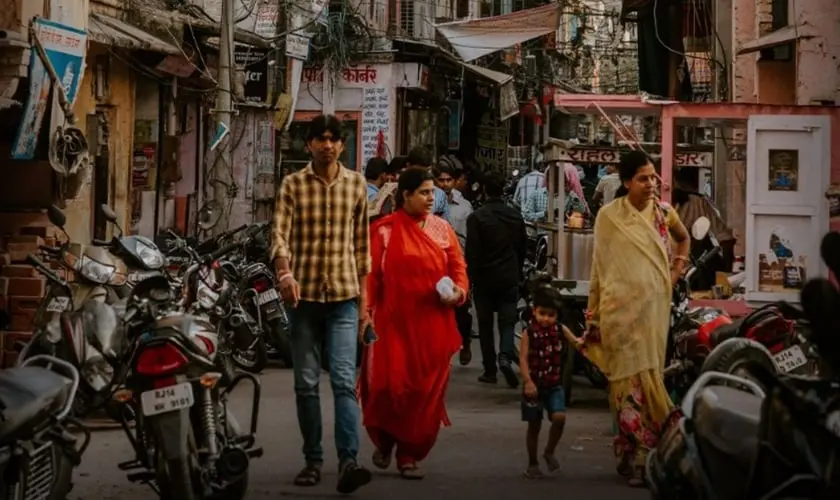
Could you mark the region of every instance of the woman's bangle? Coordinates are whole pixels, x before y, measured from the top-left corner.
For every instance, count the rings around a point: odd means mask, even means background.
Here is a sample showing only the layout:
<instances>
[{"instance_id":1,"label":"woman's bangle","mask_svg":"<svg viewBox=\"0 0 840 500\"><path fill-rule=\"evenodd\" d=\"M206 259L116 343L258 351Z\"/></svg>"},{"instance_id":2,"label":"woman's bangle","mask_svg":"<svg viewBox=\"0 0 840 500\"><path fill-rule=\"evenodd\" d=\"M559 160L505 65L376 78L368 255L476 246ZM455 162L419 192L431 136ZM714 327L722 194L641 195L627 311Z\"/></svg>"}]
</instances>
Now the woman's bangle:
<instances>
[{"instance_id":1,"label":"woman's bangle","mask_svg":"<svg viewBox=\"0 0 840 500\"><path fill-rule=\"evenodd\" d=\"M680 261L684 263L685 264L689 264L690 262L688 258L684 256L680 255L676 255L678 256L673 257L672 262L674 263Z\"/></svg>"},{"instance_id":2,"label":"woman's bangle","mask_svg":"<svg viewBox=\"0 0 840 500\"><path fill-rule=\"evenodd\" d=\"M279 285L281 284L288 279L291 278L293 279L293 274L290 272L289 272L282 274L277 280L277 284Z\"/></svg>"}]
</instances>

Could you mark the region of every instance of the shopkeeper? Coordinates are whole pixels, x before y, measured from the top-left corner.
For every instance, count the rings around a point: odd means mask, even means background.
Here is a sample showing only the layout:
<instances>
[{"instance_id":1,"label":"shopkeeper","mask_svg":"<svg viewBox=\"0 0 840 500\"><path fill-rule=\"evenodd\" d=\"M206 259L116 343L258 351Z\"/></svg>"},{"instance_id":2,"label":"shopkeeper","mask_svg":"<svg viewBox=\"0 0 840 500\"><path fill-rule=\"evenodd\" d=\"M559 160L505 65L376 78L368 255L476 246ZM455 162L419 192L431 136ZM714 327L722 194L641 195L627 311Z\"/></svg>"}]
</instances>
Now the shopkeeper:
<instances>
[{"instance_id":1,"label":"shopkeeper","mask_svg":"<svg viewBox=\"0 0 840 500\"><path fill-rule=\"evenodd\" d=\"M704 269L699 269L695 276L693 284L694 288L700 290L709 290L715 285L715 276L717 272L731 272L734 259L734 248L736 241L733 231L722 218L719 211L709 197L698 191L698 173L696 168L683 167L675 171L674 184L674 204L677 209L680 219L686 227L690 228L699 217L707 217L711 223L710 231L718 240L722 248L722 254L710 260ZM699 242L692 240L691 251L692 256L698 257L706 250L710 248L711 241L707 238Z\"/></svg>"}]
</instances>

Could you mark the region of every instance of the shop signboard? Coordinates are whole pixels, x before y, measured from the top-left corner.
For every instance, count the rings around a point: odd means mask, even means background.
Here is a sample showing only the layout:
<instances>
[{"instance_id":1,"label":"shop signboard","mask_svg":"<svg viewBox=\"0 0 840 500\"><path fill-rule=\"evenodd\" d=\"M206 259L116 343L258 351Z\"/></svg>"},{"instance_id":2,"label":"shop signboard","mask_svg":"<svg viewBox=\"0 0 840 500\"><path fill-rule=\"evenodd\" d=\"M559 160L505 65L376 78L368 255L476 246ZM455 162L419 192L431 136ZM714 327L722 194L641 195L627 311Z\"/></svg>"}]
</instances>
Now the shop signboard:
<instances>
[{"instance_id":1,"label":"shop signboard","mask_svg":"<svg viewBox=\"0 0 840 500\"><path fill-rule=\"evenodd\" d=\"M310 44L310 39L306 36L290 33L285 37L285 55L289 57L303 61L307 60L309 56Z\"/></svg>"},{"instance_id":2,"label":"shop signboard","mask_svg":"<svg viewBox=\"0 0 840 500\"><path fill-rule=\"evenodd\" d=\"M87 33L83 30L45 19L36 18L33 23L36 36L44 48L47 58L60 79L66 97L71 106L75 102L84 68L87 45ZM29 71L29 95L12 149L12 159L29 160L34 158L42 123L47 108L52 87L51 79L43 62L33 48L31 55Z\"/></svg>"},{"instance_id":3,"label":"shop signboard","mask_svg":"<svg viewBox=\"0 0 840 500\"><path fill-rule=\"evenodd\" d=\"M244 45L237 45L234 52L234 59L235 65L243 71L245 76L244 91L244 96L245 101L255 103L262 103L267 101L269 93L268 78L268 61L269 55L268 51Z\"/></svg>"},{"instance_id":4,"label":"shop signboard","mask_svg":"<svg viewBox=\"0 0 840 500\"><path fill-rule=\"evenodd\" d=\"M560 151L558 161L574 163L599 164L615 164L619 163L620 158L624 151L617 149L593 148L573 148ZM676 152L674 166L677 167L704 167L708 168L713 166L713 153L709 152L688 151Z\"/></svg>"}]
</instances>

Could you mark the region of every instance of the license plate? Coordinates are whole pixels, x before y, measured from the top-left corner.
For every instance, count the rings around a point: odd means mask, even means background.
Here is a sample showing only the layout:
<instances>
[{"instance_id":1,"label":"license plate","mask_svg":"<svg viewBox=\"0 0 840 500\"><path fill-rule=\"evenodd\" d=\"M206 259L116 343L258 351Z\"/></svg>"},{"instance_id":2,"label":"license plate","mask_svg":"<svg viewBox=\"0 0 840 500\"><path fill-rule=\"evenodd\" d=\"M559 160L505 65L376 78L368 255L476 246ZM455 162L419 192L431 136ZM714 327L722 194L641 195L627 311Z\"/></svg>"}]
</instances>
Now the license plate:
<instances>
[{"instance_id":1,"label":"license plate","mask_svg":"<svg viewBox=\"0 0 840 500\"><path fill-rule=\"evenodd\" d=\"M69 297L53 297L47 307L47 312L63 312L69 309L70 299Z\"/></svg>"},{"instance_id":2,"label":"license plate","mask_svg":"<svg viewBox=\"0 0 840 500\"><path fill-rule=\"evenodd\" d=\"M272 301L279 300L279 295L275 289L269 289L259 295L259 300L258 298L259 305L262 305Z\"/></svg>"},{"instance_id":3,"label":"license plate","mask_svg":"<svg viewBox=\"0 0 840 500\"><path fill-rule=\"evenodd\" d=\"M779 370L785 373L789 372L806 364L808 360L799 346L795 345L774 355L774 359Z\"/></svg>"},{"instance_id":4,"label":"license plate","mask_svg":"<svg viewBox=\"0 0 840 500\"><path fill-rule=\"evenodd\" d=\"M180 384L144 392L141 395L141 402L144 416L151 416L175 411L191 407L194 403L194 398L192 386L188 381Z\"/></svg>"}]
</instances>

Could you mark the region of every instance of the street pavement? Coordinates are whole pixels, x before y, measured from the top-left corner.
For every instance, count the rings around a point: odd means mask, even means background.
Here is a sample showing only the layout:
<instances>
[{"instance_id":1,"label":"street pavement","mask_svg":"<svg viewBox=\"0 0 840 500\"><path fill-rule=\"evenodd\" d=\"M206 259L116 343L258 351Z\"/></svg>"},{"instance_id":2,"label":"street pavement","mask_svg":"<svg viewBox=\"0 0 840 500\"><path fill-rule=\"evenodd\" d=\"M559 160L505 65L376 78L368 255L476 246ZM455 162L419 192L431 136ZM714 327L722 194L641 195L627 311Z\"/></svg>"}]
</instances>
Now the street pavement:
<instances>
[{"instance_id":1,"label":"street pavement","mask_svg":"<svg viewBox=\"0 0 840 500\"><path fill-rule=\"evenodd\" d=\"M456 360L447 400L452 426L442 429L437 445L423 465L427 475L423 481L402 481L395 470L375 471L372 483L355 494L356 498L375 499L397 498L407 500L434 498L438 500L478 498L487 499L611 499L632 500L650 498L646 490L629 488L615 473L609 434L611 427L605 394L579 381L575 394L577 402L569 411L566 431L558 449L561 471L542 480L525 480L522 475L527 462L524 442L525 426L520 420L519 391L507 388L502 382L496 387L478 384L480 361L475 359L470 367L459 367ZM322 484L313 488L294 487L292 479L302 465L301 444L296 418L291 371L271 368L262 375L262 396L258 442L265 450L264 456L251 462L249 499L288 498L331 498L341 496L335 491L336 469L333 441L333 406L327 375L323 377L321 389L324 420L324 443L327 454ZM69 498L83 500L137 500L154 498L154 493L145 485L129 483L116 464L133 457L127 439L120 430L95 431L91 444L75 474L75 486ZM231 399L240 422L248 422L250 404L245 387ZM373 450L365 434L362 439L360 463L373 469L370 459ZM542 442L548 429L544 426Z\"/></svg>"}]
</instances>

